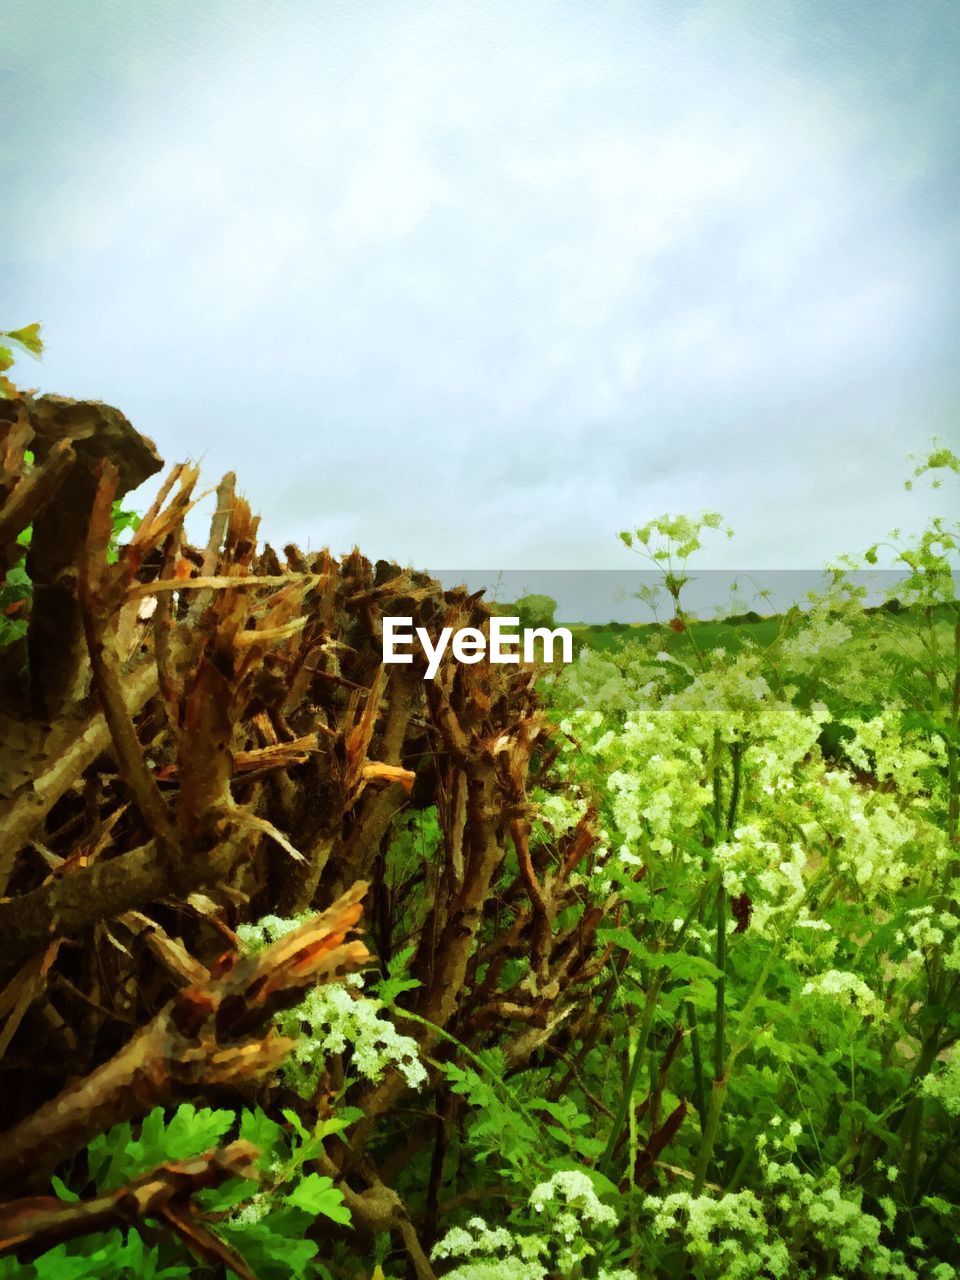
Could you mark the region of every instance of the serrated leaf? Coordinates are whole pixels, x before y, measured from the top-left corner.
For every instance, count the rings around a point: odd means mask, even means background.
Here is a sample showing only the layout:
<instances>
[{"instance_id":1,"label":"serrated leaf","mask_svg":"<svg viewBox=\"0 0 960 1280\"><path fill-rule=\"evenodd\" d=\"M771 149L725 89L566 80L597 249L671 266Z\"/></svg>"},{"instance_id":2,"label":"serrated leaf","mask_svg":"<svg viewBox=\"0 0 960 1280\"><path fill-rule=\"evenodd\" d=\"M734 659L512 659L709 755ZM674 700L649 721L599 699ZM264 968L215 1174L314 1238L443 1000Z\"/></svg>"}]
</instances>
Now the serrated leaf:
<instances>
[{"instance_id":1,"label":"serrated leaf","mask_svg":"<svg viewBox=\"0 0 960 1280\"><path fill-rule=\"evenodd\" d=\"M222 1137L236 1123L233 1111L196 1107L188 1103L180 1105L167 1123L162 1106L155 1108L142 1119L139 1136L133 1140L131 1127L128 1123L120 1124L92 1141L88 1149L90 1174L100 1189L111 1189L167 1161L186 1159L200 1154L218 1145Z\"/></svg>"},{"instance_id":2,"label":"serrated leaf","mask_svg":"<svg viewBox=\"0 0 960 1280\"><path fill-rule=\"evenodd\" d=\"M555 1102L541 1098L535 1098L526 1103L527 1108L532 1111L544 1111L568 1129L576 1129L581 1128L591 1123L590 1117L578 1111L575 1105L569 1101Z\"/></svg>"},{"instance_id":3,"label":"serrated leaf","mask_svg":"<svg viewBox=\"0 0 960 1280\"><path fill-rule=\"evenodd\" d=\"M271 1213L258 1222L240 1227L227 1224L218 1224L216 1232L241 1253L260 1280L306 1280L311 1262L319 1251L319 1246L313 1241L303 1238L304 1218L301 1211L289 1207Z\"/></svg>"},{"instance_id":4,"label":"serrated leaf","mask_svg":"<svg viewBox=\"0 0 960 1280\"><path fill-rule=\"evenodd\" d=\"M122 1178L113 1178L112 1167L115 1162L122 1164L126 1156L126 1150L132 1140L132 1131L129 1122L124 1122L93 1138L88 1147L88 1167L91 1180L99 1187L117 1185Z\"/></svg>"},{"instance_id":5,"label":"serrated leaf","mask_svg":"<svg viewBox=\"0 0 960 1280\"><path fill-rule=\"evenodd\" d=\"M332 1179L323 1175L312 1173L303 1178L293 1189L284 1196L284 1202L315 1216L321 1215L344 1225L349 1225L351 1221L350 1211L345 1207L342 1193L333 1184Z\"/></svg>"},{"instance_id":6,"label":"serrated leaf","mask_svg":"<svg viewBox=\"0 0 960 1280\"><path fill-rule=\"evenodd\" d=\"M288 1138L282 1127L259 1108L255 1110L243 1110L238 1138L250 1142L260 1150L261 1156L258 1162L261 1168L265 1168L277 1157L285 1158L289 1147Z\"/></svg>"},{"instance_id":7,"label":"serrated leaf","mask_svg":"<svg viewBox=\"0 0 960 1280\"><path fill-rule=\"evenodd\" d=\"M311 1136L303 1124L296 1112L289 1108L285 1108L280 1112L291 1125L303 1141L308 1141Z\"/></svg>"}]
</instances>

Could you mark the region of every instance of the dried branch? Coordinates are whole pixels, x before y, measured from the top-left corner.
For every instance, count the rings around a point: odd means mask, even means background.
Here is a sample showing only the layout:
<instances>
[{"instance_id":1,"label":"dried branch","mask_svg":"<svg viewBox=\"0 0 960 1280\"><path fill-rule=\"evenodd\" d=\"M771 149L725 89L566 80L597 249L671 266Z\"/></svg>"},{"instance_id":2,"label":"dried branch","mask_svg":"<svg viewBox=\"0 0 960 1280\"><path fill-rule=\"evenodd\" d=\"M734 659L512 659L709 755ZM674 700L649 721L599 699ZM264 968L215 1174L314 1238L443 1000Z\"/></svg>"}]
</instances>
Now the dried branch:
<instances>
[{"instance_id":1,"label":"dried branch","mask_svg":"<svg viewBox=\"0 0 960 1280\"><path fill-rule=\"evenodd\" d=\"M16 1022L42 992L48 955L53 982L70 981L71 1031L94 1072L18 1125L16 1107L49 1096L14 1062L4 1123L15 1125L0 1148L0 1179L45 1169L96 1131L160 1101L268 1073L290 1046L264 1031L271 1011L289 998L312 949L295 934L269 974L246 958L213 976L199 963L215 929L234 952L237 921L268 912L292 915L376 868L380 961L414 943L412 1012L475 1049L495 1042L518 1070L538 1048L558 1049L576 1071L578 1042L589 1032L579 997L608 958L595 936L605 908L583 905L569 880L588 863L597 842L591 815L553 845L533 841L532 789L551 781L551 743L531 669L443 661L435 680L422 684L421 658L386 679L381 657L381 616L409 614L420 627L489 626L489 610L477 595L444 590L428 576L351 555L257 552L257 521L229 473L221 483L206 548L190 547L183 528L198 477L195 467L175 467L115 564L108 564L110 469L95 467L109 447L75 449L69 549L57 542L48 519L39 578L47 629L35 642L52 653L56 608L84 627L102 713L81 718L77 672L70 665L40 688L62 720L61 729L10 729L21 704L5 709L1 754L13 764L0 808L0 894L12 882L18 897L0 903L0 1005L19 1047L35 1023ZM351 1096L367 1113L330 1163L359 1225L399 1233L419 1280L433 1273L402 1203L362 1155L369 1139L396 1158L389 1112L407 1085L395 1074ZM399 812L435 806L441 839L397 885L389 854L391 827ZM3 483L7 498L15 492L35 423L19 415L8 428ZM170 1205L166 1220L202 1256L212 1246L186 1201ZM47 456L105 414L44 427ZM182 943L141 912L153 902L186 916ZM114 422L118 449L156 458ZM144 942L129 949L105 925L116 918ZM49 1026L30 1049L50 1050L60 1032L51 1006ZM101 1059L126 1024L135 1028L131 1041L106 1063ZM90 954L57 944L92 929ZM436 1033L419 1021L414 1032L427 1052ZM187 906L195 889L210 895L191 917ZM430 1197L442 1199L442 1158ZM515 849L519 871L499 883ZM162 1008L172 981L182 989ZM55 1080L57 1053L45 1053ZM532 974L513 964L530 957Z\"/></svg>"},{"instance_id":2,"label":"dried branch","mask_svg":"<svg viewBox=\"0 0 960 1280\"><path fill-rule=\"evenodd\" d=\"M121 1051L87 1077L75 1083L6 1134L0 1142L0 1185L9 1186L51 1172L59 1163L84 1147L98 1132L189 1092L261 1078L275 1069L295 1044L278 1036L270 1025L274 1013L296 1002L302 992L318 982L329 981L363 964L370 956L360 941L346 941L362 914L360 902L367 888L361 882L325 911L262 952L240 960L223 976L185 987Z\"/></svg>"},{"instance_id":3,"label":"dried branch","mask_svg":"<svg viewBox=\"0 0 960 1280\"><path fill-rule=\"evenodd\" d=\"M27 639L32 703L36 714L52 718L69 713L84 692L87 673L83 649L83 631L77 595L77 573L97 488L96 470L102 459L109 458L117 473L116 497L122 496L162 466L153 444L137 432L119 410L93 402L77 402L50 395L22 401L35 436L31 445L41 466L61 441L69 441L77 460L62 476L55 503L48 504L35 518L26 567L34 587Z\"/></svg>"},{"instance_id":4,"label":"dried branch","mask_svg":"<svg viewBox=\"0 0 960 1280\"><path fill-rule=\"evenodd\" d=\"M54 445L44 462L27 475L22 477L0 510L0 568L10 563L9 549L21 532L28 527L38 514L51 501L64 477L76 460L76 455L69 441L61 440Z\"/></svg>"},{"instance_id":5,"label":"dried branch","mask_svg":"<svg viewBox=\"0 0 960 1280\"><path fill-rule=\"evenodd\" d=\"M247 1141L237 1141L188 1160L165 1163L116 1190L75 1202L65 1202L53 1197L27 1197L0 1204L0 1254L27 1250L33 1255L73 1238L114 1228L142 1227L151 1218L170 1226L202 1260L223 1265L243 1280L257 1280L240 1255L199 1223L192 1196L199 1191L217 1187L232 1178L256 1179L257 1149Z\"/></svg>"},{"instance_id":6,"label":"dried branch","mask_svg":"<svg viewBox=\"0 0 960 1280\"><path fill-rule=\"evenodd\" d=\"M211 523L207 546L204 553L200 576L209 578L215 575L220 553L234 504L236 487L236 474L228 471L222 479L216 493L216 504ZM211 593L209 589L197 593L190 607L190 616L197 619L210 603Z\"/></svg>"},{"instance_id":7,"label":"dried branch","mask_svg":"<svg viewBox=\"0 0 960 1280\"><path fill-rule=\"evenodd\" d=\"M120 655L117 648L115 620L102 597L106 552L111 532L111 513L118 475L112 464L106 461L101 464L99 481L91 515L85 551L81 561L79 585L83 622L94 680L123 778L132 791L142 817L156 840L163 857L180 862L180 841L166 805L144 757L124 695Z\"/></svg>"},{"instance_id":8,"label":"dried branch","mask_svg":"<svg viewBox=\"0 0 960 1280\"><path fill-rule=\"evenodd\" d=\"M46 818L52 808L74 785L111 743L110 729L102 712L98 711L83 719L64 722L50 735L45 753L35 763L32 779L0 804L0 894L5 892L19 853ZM128 715L135 716L157 691L157 674L152 658L128 668L123 677L123 696Z\"/></svg>"}]
</instances>

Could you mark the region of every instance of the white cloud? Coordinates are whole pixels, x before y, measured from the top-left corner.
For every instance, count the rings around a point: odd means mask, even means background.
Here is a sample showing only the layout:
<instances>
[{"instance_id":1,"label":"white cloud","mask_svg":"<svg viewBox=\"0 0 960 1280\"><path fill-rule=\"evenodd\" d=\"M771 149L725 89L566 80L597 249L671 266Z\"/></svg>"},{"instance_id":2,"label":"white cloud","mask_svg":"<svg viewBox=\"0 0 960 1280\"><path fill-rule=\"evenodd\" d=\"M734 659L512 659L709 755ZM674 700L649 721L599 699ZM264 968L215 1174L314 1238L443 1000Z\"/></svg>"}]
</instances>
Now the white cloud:
<instances>
[{"instance_id":1,"label":"white cloud","mask_svg":"<svg viewBox=\"0 0 960 1280\"><path fill-rule=\"evenodd\" d=\"M380 553L434 563L615 562L617 518L705 504L731 508L745 554L785 562L836 549L824 512L836 495L826 464L889 472L926 433L924 413L943 398L924 383L929 327L946 307L942 253L913 233L916 212L903 198L917 171L897 153L882 167L883 138L831 83L794 58L791 32L678 20L671 8L421 3L401 7L283 5L223 13L218 41L190 45L191 31L170 27L167 54L141 63L118 111L108 88L82 81L89 114L100 91L99 128L78 134L70 175L55 193L22 193L38 212L29 235L22 306L41 298L56 335L43 375L53 388L116 399L173 455L204 452L211 469L254 462L247 482L270 527L337 546L356 539ZM782 518L782 492L800 475L818 523L812 540ZM888 400L907 412L902 436L880 412L874 457L859 457L861 425ZM844 537L887 515L863 483L845 512Z\"/></svg>"}]
</instances>

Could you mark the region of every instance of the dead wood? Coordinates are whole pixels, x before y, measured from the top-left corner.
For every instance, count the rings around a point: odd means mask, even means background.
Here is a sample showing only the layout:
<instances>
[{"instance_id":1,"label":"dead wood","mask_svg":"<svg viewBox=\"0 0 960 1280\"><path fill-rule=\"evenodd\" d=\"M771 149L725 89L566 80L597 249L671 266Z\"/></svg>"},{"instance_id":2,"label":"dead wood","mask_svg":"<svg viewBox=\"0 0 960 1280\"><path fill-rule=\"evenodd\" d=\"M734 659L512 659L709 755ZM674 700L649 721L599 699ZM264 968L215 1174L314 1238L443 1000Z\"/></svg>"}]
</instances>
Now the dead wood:
<instances>
[{"instance_id":1,"label":"dead wood","mask_svg":"<svg viewBox=\"0 0 960 1280\"><path fill-rule=\"evenodd\" d=\"M362 915L361 899L367 887L361 882L325 911L259 954L238 960L223 977L215 978L205 969L203 980L184 987L122 1050L90 1075L72 1085L0 1138L0 1186L15 1186L49 1172L112 1124L141 1115L156 1105L188 1094L269 1075L293 1047L293 1043L278 1036L270 1024L275 1013L293 1003L314 983L335 979L363 964L369 954L363 942L346 940Z\"/></svg>"},{"instance_id":2,"label":"dead wood","mask_svg":"<svg viewBox=\"0 0 960 1280\"><path fill-rule=\"evenodd\" d=\"M308 913L358 881L373 880L377 944L382 962L411 946L418 989L402 997L412 1014L402 1027L431 1053L444 1029L475 1050L497 1044L514 1071L550 1047L576 1072L576 1038L589 1030L584 996L609 958L595 940L604 910L581 905L571 882L592 870L598 842L592 813L563 836L545 843L531 796L537 787L555 789L553 731L540 704L534 668L443 662L435 680L424 682L421 658L388 674L382 663L382 617L399 614L428 629L490 625L484 600L386 562L260 546L257 520L229 473L221 483L206 545L191 547L183 522L197 501L197 469L175 466L124 547L111 550L113 503L160 464L155 451L115 409L46 398L0 402L0 553L32 521L26 669L0 697L0 895L0 1009L2 1017L0 1181L12 1187L25 1173L41 1177L103 1128L175 1098L269 1075L289 1047L270 1028L271 1015L319 977L355 965L368 954L360 942L285 941L290 955L237 959L236 925L263 915ZM404 1141L394 1109L407 1085L390 1072L377 1086L354 1085L348 1100L366 1113L344 1144L322 1157L361 1227L397 1232L421 1280L433 1275L405 1205L370 1160L374 1149L388 1168ZM398 828L427 808L435 809L440 843L422 849L417 866L397 865L391 851ZM171 1193L168 1224L204 1257L188 1202ZM429 1223L444 1199L442 1158L431 1179ZM350 893L336 905L351 928L360 911ZM55 1050L72 1036L76 1054Z\"/></svg>"},{"instance_id":3,"label":"dead wood","mask_svg":"<svg viewBox=\"0 0 960 1280\"><path fill-rule=\"evenodd\" d=\"M117 472L116 496L121 497L162 466L153 444L138 433L118 410L95 402L79 402L53 396L6 401L0 409L0 429L27 421L29 436L24 442L34 452L39 468L23 479L30 485L55 485L56 502L22 502L16 519L16 492L4 503L4 518L9 524L34 522L26 563L33 587L28 643L33 710L43 717L62 715L84 691L82 628L77 593L77 562L86 537L97 485L96 468L108 456Z\"/></svg>"},{"instance_id":4,"label":"dead wood","mask_svg":"<svg viewBox=\"0 0 960 1280\"><path fill-rule=\"evenodd\" d=\"M191 1198L196 1192L217 1187L232 1178L256 1179L257 1149L246 1141L237 1141L221 1149L215 1149L189 1160L164 1163L124 1186L98 1196L69 1203L47 1196L26 1197L0 1204L0 1255L16 1250L23 1256L37 1254L69 1239L114 1228L140 1227L153 1219L171 1228L203 1262L219 1263L244 1280L257 1280L240 1255L202 1224Z\"/></svg>"}]
</instances>

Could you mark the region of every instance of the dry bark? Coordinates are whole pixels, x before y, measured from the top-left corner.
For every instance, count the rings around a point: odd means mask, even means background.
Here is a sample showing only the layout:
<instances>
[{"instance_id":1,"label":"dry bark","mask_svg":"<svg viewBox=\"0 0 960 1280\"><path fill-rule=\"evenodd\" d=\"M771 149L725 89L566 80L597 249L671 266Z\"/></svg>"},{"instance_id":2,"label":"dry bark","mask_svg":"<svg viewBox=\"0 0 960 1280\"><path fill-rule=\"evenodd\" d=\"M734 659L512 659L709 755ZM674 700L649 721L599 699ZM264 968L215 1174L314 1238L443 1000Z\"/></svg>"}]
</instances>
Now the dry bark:
<instances>
[{"instance_id":1,"label":"dry bark","mask_svg":"<svg viewBox=\"0 0 960 1280\"><path fill-rule=\"evenodd\" d=\"M183 988L121 1051L88 1076L72 1084L0 1139L0 1186L17 1186L50 1172L111 1125L136 1116L187 1093L257 1079L273 1071L294 1045L277 1035L271 1024L275 1012L296 1002L310 986L342 976L365 962L370 955L362 942L346 940L360 919L365 886L361 882L325 911L256 956L238 959L222 978L202 969L202 979Z\"/></svg>"},{"instance_id":2,"label":"dry bark","mask_svg":"<svg viewBox=\"0 0 960 1280\"><path fill-rule=\"evenodd\" d=\"M308 912L369 877L381 963L410 945L419 989L404 998L421 1021L403 1024L428 1052L446 1028L473 1050L497 1043L514 1070L585 1023L578 1015L584 992L608 959L594 942L604 909L578 907L573 925L556 923L576 900L570 877L590 871L598 844L591 814L553 845L534 842L534 786L553 787L551 731L536 690L537 670L528 666L459 665L448 655L428 682L420 659L387 675L381 657L383 616L408 616L425 628L489 626L490 610L481 598L387 563L259 546L258 523L229 473L221 483L206 545L191 547L183 523L196 499L197 469L175 466L119 556L109 554L112 502L160 465L155 451L115 409L47 398L2 402L0 416L0 554L34 521L28 568L35 578L26 645L0 653L0 895L0 1063L0 1125L10 1128L0 1149L0 1181L49 1170L102 1128L184 1091L202 1092L273 1068L282 1046L266 1029L274 1003L259 1000L243 1015L245 961L221 974L217 953L236 955L235 925L262 915ZM405 1206L371 1163L368 1149L400 1151L402 1126L392 1115L406 1084L396 1073L350 1096L366 1114L328 1162L357 1218L398 1232L418 1276L432 1275ZM436 808L442 840L413 868L393 865L390 840L404 814ZM527 979L504 982L520 955L532 959ZM442 1163L430 1189L434 1205L442 1198ZM73 1038L72 1056L53 1048Z\"/></svg>"},{"instance_id":3,"label":"dry bark","mask_svg":"<svg viewBox=\"0 0 960 1280\"><path fill-rule=\"evenodd\" d=\"M221 1264L243 1280L257 1280L243 1258L203 1225L191 1197L198 1191L218 1187L231 1178L255 1178L257 1149L247 1142L239 1140L222 1149L216 1149L189 1160L164 1163L121 1188L90 1198L70 1203L48 1196L27 1197L0 1204L0 1255L16 1250L32 1255L76 1237L117 1227L124 1228L139 1226L153 1219L171 1228L202 1261Z\"/></svg>"}]
</instances>

